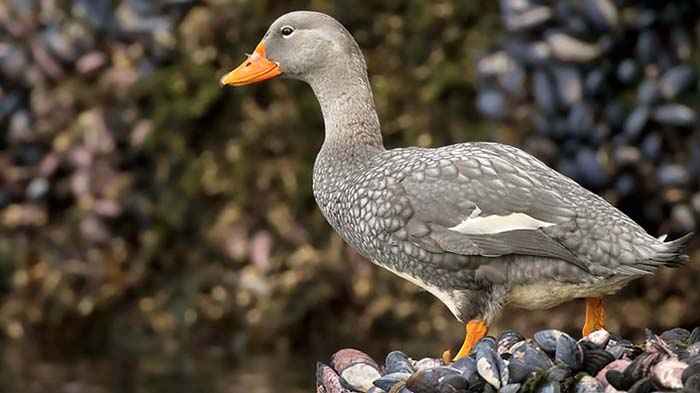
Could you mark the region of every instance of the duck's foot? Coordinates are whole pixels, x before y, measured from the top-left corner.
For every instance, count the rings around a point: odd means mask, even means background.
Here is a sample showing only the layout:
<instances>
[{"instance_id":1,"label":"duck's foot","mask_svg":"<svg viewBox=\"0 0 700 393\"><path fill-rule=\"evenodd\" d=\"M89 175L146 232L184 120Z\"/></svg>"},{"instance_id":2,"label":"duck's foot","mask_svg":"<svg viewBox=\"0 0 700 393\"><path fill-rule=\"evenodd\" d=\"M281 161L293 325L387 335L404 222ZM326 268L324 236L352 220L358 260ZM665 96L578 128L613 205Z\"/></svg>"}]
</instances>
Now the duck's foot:
<instances>
[{"instance_id":1,"label":"duck's foot","mask_svg":"<svg viewBox=\"0 0 700 393\"><path fill-rule=\"evenodd\" d=\"M595 331L605 328L605 322L606 314L602 298L586 298L586 313L585 322L581 335L586 336Z\"/></svg>"},{"instance_id":2,"label":"duck's foot","mask_svg":"<svg viewBox=\"0 0 700 393\"><path fill-rule=\"evenodd\" d=\"M453 361L459 360L461 358L469 356L471 350L475 347L479 340L485 336L488 331L488 327L485 321L481 320L471 320L466 325L466 332L464 341L459 351L452 360ZM446 356L449 361L450 352L446 350L443 354L443 359L444 361Z\"/></svg>"}]
</instances>

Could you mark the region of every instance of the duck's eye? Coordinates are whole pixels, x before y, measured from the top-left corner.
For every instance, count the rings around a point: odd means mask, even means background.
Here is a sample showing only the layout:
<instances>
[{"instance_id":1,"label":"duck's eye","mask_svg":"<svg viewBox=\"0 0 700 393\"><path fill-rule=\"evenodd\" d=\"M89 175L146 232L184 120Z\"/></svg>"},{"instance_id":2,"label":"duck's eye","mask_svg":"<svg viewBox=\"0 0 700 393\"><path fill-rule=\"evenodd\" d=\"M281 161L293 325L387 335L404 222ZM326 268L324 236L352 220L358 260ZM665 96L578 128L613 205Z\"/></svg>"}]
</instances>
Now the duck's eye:
<instances>
[{"instance_id":1,"label":"duck's eye","mask_svg":"<svg viewBox=\"0 0 700 393\"><path fill-rule=\"evenodd\" d=\"M284 37L288 37L292 35L294 31L294 30L292 27L288 26L284 26L283 28L282 26L281 32Z\"/></svg>"}]
</instances>

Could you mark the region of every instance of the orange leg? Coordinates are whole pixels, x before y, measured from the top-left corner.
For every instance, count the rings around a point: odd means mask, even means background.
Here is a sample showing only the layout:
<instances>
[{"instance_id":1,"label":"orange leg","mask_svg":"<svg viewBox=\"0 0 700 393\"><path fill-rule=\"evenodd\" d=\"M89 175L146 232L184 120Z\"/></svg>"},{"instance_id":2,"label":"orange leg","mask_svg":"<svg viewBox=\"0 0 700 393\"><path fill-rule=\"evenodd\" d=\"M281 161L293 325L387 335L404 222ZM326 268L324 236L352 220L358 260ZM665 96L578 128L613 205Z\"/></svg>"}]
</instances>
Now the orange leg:
<instances>
[{"instance_id":1,"label":"orange leg","mask_svg":"<svg viewBox=\"0 0 700 393\"><path fill-rule=\"evenodd\" d=\"M466 325L466 332L464 341L462 346L456 356L451 360L455 361L463 357L467 357L478 341L486 335L488 331L488 327L485 321L481 320L470 320Z\"/></svg>"},{"instance_id":2,"label":"orange leg","mask_svg":"<svg viewBox=\"0 0 700 393\"><path fill-rule=\"evenodd\" d=\"M602 298L586 298L586 317L584 326L582 330L583 337L597 330L605 328L605 319L606 315L603 303Z\"/></svg>"}]
</instances>

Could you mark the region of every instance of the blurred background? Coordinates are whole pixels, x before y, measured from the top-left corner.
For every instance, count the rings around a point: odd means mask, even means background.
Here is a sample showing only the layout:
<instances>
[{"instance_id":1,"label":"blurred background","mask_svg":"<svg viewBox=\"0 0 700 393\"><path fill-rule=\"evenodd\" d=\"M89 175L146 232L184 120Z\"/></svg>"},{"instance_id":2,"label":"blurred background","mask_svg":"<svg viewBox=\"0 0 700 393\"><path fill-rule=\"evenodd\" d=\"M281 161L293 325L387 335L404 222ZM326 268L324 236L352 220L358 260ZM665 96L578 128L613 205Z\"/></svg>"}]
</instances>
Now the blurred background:
<instances>
[{"instance_id":1,"label":"blurred background","mask_svg":"<svg viewBox=\"0 0 700 393\"><path fill-rule=\"evenodd\" d=\"M401 349L417 359L459 346L464 330L443 305L418 288L368 263L343 244L321 217L311 194L311 169L323 137L321 113L310 89L297 81L276 80L252 87L221 89L217 80L253 49L273 19L290 10L311 9L335 15L354 35L365 52L387 146L436 146L473 140L492 140L518 145L615 204L653 234L676 236L697 229L700 212L699 68L700 4L694 0L662 1L600 0L404 1L124 0L0 0L0 379L2 392L302 392L312 391L315 362L344 347L358 347L379 360L388 350ZM609 300L609 330L635 340L647 329L700 326L700 241L691 244L691 264L634 283ZM574 302L546 312L507 311L493 331L512 328L527 334L549 326L578 335L583 321L583 303Z\"/></svg>"}]
</instances>

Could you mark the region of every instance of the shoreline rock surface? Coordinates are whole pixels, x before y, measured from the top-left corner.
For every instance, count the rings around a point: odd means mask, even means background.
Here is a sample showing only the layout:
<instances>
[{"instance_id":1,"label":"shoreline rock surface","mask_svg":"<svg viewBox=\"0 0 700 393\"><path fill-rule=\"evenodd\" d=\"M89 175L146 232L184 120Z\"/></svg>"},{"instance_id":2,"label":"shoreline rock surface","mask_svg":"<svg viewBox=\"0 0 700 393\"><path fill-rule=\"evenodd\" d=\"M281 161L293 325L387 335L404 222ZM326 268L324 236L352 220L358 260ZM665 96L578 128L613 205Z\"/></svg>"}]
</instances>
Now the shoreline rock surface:
<instances>
[{"instance_id":1,"label":"shoreline rock surface","mask_svg":"<svg viewBox=\"0 0 700 393\"><path fill-rule=\"evenodd\" d=\"M317 362L316 381L317 393L477 393L615 393L619 392L642 393L678 391L685 393L700 393L700 326L691 331L678 327L657 335L648 330L644 343L636 344L601 329L577 341L565 332L553 329L541 330L528 339L513 330L506 330L496 337L486 337L480 341L469 356L453 362L446 362L438 358L413 359L399 350L388 353L382 366L368 355L356 349L342 349L333 355L329 365Z\"/></svg>"}]
</instances>

